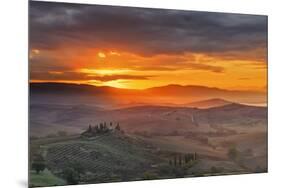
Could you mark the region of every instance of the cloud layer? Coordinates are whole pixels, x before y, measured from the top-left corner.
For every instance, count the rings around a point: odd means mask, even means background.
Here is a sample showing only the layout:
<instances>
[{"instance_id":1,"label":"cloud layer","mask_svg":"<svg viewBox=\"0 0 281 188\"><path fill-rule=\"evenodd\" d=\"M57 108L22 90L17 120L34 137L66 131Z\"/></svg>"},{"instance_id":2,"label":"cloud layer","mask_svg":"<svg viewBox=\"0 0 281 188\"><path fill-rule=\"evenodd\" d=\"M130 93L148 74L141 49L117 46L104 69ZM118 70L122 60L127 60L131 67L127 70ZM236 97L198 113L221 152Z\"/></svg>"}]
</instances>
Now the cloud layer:
<instances>
[{"instance_id":1,"label":"cloud layer","mask_svg":"<svg viewBox=\"0 0 281 188\"><path fill-rule=\"evenodd\" d=\"M238 14L216 13L192 11L124 7L114 6L90 5L31 1L29 14L30 22L30 76L31 80L50 81L63 81L79 83L97 82L101 85L126 82L126 87L139 88L169 84L193 84L229 88L259 88L266 85L267 51L267 16ZM82 69L87 69L96 73L78 72Z\"/></svg>"},{"instance_id":2,"label":"cloud layer","mask_svg":"<svg viewBox=\"0 0 281 188\"><path fill-rule=\"evenodd\" d=\"M229 57L232 54L236 56L243 55L245 51L254 51L258 49L265 49L267 45L267 17L263 16L235 14L213 13L175 10L133 8L110 6L86 5L59 3L32 2L30 10L30 27L31 35L30 39L32 48L47 49L57 48L68 45L80 45L95 48L99 47L108 48L112 47L129 51L145 56L150 56L158 54L181 54L186 52L217 53L228 52ZM263 54L259 54L261 58L265 58Z\"/></svg>"}]
</instances>

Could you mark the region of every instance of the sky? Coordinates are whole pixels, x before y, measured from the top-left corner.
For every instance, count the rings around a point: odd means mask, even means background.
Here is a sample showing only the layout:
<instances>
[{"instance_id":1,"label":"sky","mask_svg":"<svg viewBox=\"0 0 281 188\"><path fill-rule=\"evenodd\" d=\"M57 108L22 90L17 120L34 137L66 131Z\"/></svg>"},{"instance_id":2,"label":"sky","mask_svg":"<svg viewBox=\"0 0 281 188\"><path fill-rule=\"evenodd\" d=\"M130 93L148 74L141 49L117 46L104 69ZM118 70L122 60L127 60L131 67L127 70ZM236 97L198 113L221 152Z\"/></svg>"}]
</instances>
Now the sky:
<instances>
[{"instance_id":1,"label":"sky","mask_svg":"<svg viewBox=\"0 0 281 188\"><path fill-rule=\"evenodd\" d=\"M187 85L198 85L233 90L249 90L266 92L267 84L267 17L254 15L215 13L177 10L133 8L125 7L43 2L32 1L30 5L29 15L30 19L30 48L29 57L31 82L57 82L87 84L133 89L141 89L172 84Z\"/></svg>"}]
</instances>

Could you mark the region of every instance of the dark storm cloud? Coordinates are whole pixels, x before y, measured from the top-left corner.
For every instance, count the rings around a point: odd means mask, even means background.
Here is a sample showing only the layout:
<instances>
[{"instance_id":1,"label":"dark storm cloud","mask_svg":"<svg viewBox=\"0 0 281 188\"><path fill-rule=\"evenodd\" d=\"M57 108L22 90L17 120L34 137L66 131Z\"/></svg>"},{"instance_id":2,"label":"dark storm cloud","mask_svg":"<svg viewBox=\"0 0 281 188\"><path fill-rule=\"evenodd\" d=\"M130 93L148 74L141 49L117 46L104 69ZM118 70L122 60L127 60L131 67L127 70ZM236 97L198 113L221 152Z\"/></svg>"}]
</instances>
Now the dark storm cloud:
<instances>
[{"instance_id":1,"label":"dark storm cloud","mask_svg":"<svg viewBox=\"0 0 281 188\"><path fill-rule=\"evenodd\" d=\"M145 56L149 56L159 54L181 54L185 52L222 53L227 52L236 56L247 51L254 51L257 49L266 49L267 43L267 17L263 16L231 14L198 12L173 10L166 10L135 8L105 6L58 3L32 2L30 10L30 40L32 48L45 49L55 49L65 46L77 46L93 48L117 48L123 50L130 51ZM257 58L264 59L266 54L260 53Z\"/></svg>"}]
</instances>

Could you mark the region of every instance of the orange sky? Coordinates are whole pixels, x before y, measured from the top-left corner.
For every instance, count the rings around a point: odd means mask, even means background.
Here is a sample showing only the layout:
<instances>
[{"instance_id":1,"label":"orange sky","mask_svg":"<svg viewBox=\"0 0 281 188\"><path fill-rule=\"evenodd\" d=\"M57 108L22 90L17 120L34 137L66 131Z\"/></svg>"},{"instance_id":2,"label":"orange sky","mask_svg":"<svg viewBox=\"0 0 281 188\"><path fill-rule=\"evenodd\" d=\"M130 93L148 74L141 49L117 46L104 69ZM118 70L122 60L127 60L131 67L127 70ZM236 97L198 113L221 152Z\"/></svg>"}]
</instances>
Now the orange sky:
<instances>
[{"instance_id":1,"label":"orange sky","mask_svg":"<svg viewBox=\"0 0 281 188\"><path fill-rule=\"evenodd\" d=\"M41 80L33 79L30 81L53 82L84 83L102 86L103 85L122 88L141 89L171 84L190 85L200 85L235 90L250 90L265 91L267 83L267 67L265 62L253 59L241 60L227 59L222 56L218 55L211 56L203 53L189 53L178 55L169 55L163 54L150 57L143 57L132 53L116 50L105 50L93 49L79 52L74 55L69 55L73 49L65 49L57 53L64 57L68 58L60 63L67 65L69 71L48 71L48 75L51 75L49 80L48 77ZM30 56L31 59L40 59L40 57L56 55L48 51L37 49L32 49ZM68 74L73 76L69 80ZM180 60L180 64L176 63ZM98 79L93 79L97 77Z\"/></svg>"},{"instance_id":2,"label":"orange sky","mask_svg":"<svg viewBox=\"0 0 281 188\"><path fill-rule=\"evenodd\" d=\"M148 9L91 5L80 5L61 3L32 2L30 12L30 74L31 82L52 82L83 83L101 86L109 86L133 89L141 89L172 84L187 85L199 85L234 90L245 90L266 91L267 85L267 17L263 16L215 13L169 10Z\"/></svg>"}]
</instances>

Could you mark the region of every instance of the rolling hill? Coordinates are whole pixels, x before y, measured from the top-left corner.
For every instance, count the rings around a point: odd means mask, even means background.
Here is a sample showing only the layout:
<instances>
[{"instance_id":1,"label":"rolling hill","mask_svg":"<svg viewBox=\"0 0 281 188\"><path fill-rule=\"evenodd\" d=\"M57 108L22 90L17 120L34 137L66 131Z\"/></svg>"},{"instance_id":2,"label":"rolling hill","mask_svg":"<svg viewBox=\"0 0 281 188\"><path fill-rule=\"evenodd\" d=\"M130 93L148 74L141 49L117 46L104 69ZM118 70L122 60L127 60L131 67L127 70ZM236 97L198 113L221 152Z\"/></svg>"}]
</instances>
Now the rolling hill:
<instances>
[{"instance_id":1,"label":"rolling hill","mask_svg":"<svg viewBox=\"0 0 281 188\"><path fill-rule=\"evenodd\" d=\"M164 105L162 104L180 105L190 103L197 101L216 99L218 98L225 100L241 103L255 104L256 103L266 103L266 94L261 92L250 91L227 90L202 86L196 86L188 85L184 86L178 85L169 85L141 90L125 89L103 86L96 86L81 84L51 83L30 83L31 103L36 102L41 103L45 101L53 103L81 104L85 104L89 103L94 104L98 103L101 105L114 106L116 107L131 104L132 106L139 103L143 104ZM212 102L218 102L217 100Z\"/></svg>"},{"instance_id":2,"label":"rolling hill","mask_svg":"<svg viewBox=\"0 0 281 188\"><path fill-rule=\"evenodd\" d=\"M70 168L78 171L82 168L86 172L79 177L79 183L89 183L123 181L163 178L188 177L209 175L236 174L254 172L267 172L267 108L244 105L236 103L225 104L226 102L218 99L194 103L201 106L222 104L224 105L207 108L198 108L182 106L172 106L148 105L111 108L100 107L95 99L92 104L74 104L30 103L30 118L31 154L39 153L44 157L49 173L42 172L40 178L52 177L52 186L65 182L65 175ZM95 126L100 124L107 125L120 125L125 134L105 134L87 138L79 136L91 125ZM198 154L199 158L194 163L188 164L183 168L178 165L171 165L171 160L193 153ZM233 160L228 156L229 150L234 147L239 156L239 160ZM36 174L32 170L31 175L36 178ZM65 132L62 137L59 131ZM46 96L42 95L44 100L46 103ZM33 185L39 185L34 180Z\"/></svg>"},{"instance_id":3,"label":"rolling hill","mask_svg":"<svg viewBox=\"0 0 281 188\"><path fill-rule=\"evenodd\" d=\"M199 101L198 101L186 104L185 106L189 107L193 107L203 109L214 107L223 106L230 104L234 103L233 102L227 101L222 99L216 98L207 100Z\"/></svg>"},{"instance_id":4,"label":"rolling hill","mask_svg":"<svg viewBox=\"0 0 281 188\"><path fill-rule=\"evenodd\" d=\"M92 183L118 181L138 180L142 178L145 171L149 170L153 164L166 163L166 161L155 154L155 152L151 152L152 148L139 140L121 133L112 132L105 134L90 138L80 137L75 137L71 139L64 140L54 139L56 138L45 140L44 139L38 140L34 140L30 143L34 146L38 145L41 149L34 152L38 153L39 152L44 155L48 169L54 173L57 177L64 178L62 174L66 169L79 167L79 169L83 169L83 174L80 179L81 183L85 182Z\"/></svg>"},{"instance_id":5,"label":"rolling hill","mask_svg":"<svg viewBox=\"0 0 281 188\"><path fill-rule=\"evenodd\" d=\"M31 126L31 135L46 135L51 133L55 133L60 130L64 130L71 133L75 133L79 132L89 124L96 124L102 122L106 122L110 121L115 122L119 122L126 131L131 132L147 132L151 134L172 134L175 130L184 133L190 131L200 132L217 131L211 125L220 125L220 127L234 127L247 128L251 130L250 127L259 127L263 130L267 122L267 108L243 105L239 104L231 104L204 109L185 107L163 106L156 106L152 105L138 106L114 109L109 109L88 105L68 105L36 104L31 104L30 108Z\"/></svg>"}]
</instances>

